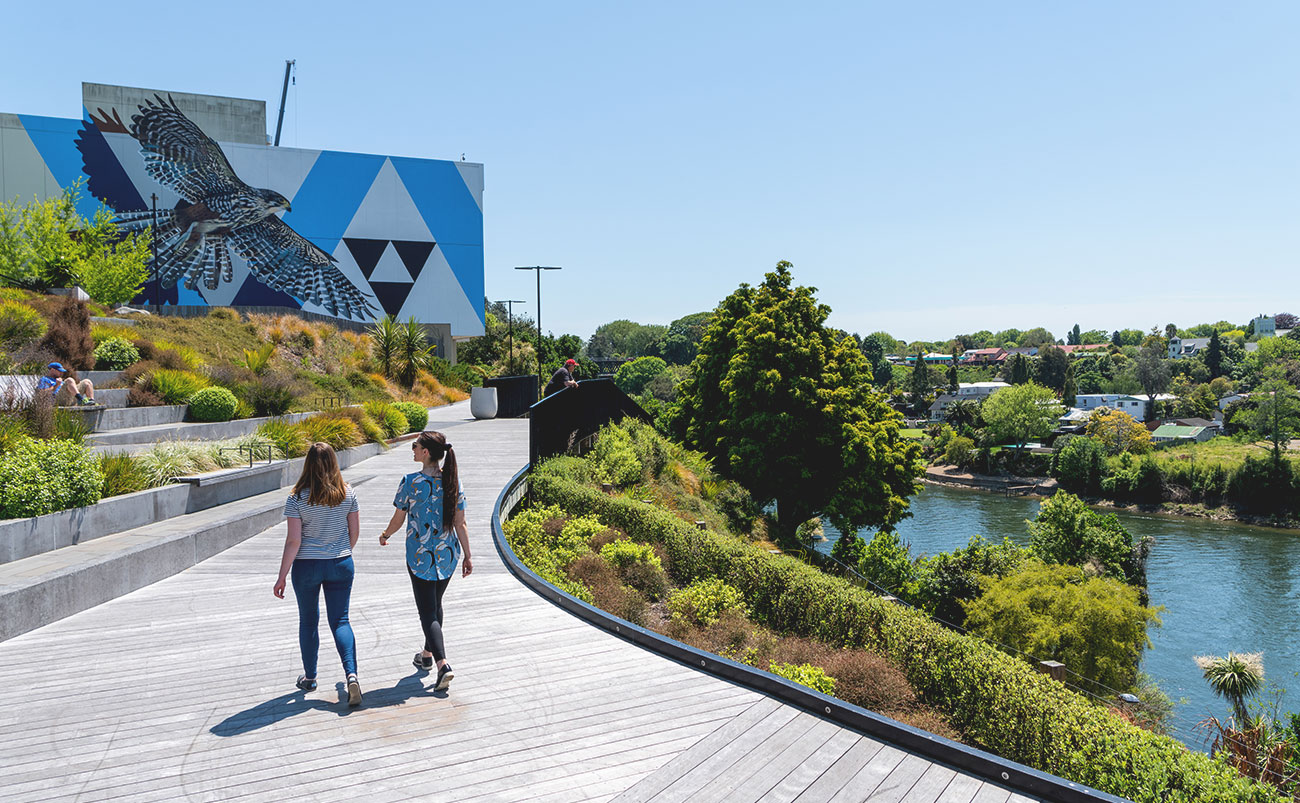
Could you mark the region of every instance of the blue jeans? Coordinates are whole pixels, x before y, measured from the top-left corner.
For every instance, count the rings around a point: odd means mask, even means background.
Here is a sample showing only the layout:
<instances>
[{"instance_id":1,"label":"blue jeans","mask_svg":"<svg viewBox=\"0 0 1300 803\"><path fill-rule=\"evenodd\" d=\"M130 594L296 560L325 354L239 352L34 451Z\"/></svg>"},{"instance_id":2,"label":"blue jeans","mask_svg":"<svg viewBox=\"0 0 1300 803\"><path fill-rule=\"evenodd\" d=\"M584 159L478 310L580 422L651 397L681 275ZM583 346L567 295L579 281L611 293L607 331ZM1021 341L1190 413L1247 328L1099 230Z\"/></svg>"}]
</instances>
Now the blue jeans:
<instances>
[{"instance_id":1,"label":"blue jeans","mask_svg":"<svg viewBox=\"0 0 1300 803\"><path fill-rule=\"evenodd\" d=\"M292 585L298 602L300 618L299 638L305 676L316 678L319 643L319 596L323 586L328 622L346 674L356 674L355 638L349 622L348 610L354 575L354 562L350 556L333 559L296 559L291 568Z\"/></svg>"}]
</instances>

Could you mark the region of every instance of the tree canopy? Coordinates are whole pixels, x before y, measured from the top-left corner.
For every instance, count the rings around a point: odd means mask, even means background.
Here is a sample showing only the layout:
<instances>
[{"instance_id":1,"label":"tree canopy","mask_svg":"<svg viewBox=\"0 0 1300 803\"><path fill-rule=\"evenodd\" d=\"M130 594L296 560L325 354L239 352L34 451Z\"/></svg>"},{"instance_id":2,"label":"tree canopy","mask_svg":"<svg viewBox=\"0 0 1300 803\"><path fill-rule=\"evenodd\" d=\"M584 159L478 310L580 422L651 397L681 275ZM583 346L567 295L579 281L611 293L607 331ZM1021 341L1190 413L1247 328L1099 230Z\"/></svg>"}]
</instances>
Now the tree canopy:
<instances>
[{"instance_id":1,"label":"tree canopy","mask_svg":"<svg viewBox=\"0 0 1300 803\"><path fill-rule=\"evenodd\" d=\"M1087 435L1101 444L1108 454L1113 455L1128 451L1137 454L1143 454L1151 450L1151 438L1148 429L1125 412L1109 408L1101 408L1094 411L1090 417L1086 429Z\"/></svg>"},{"instance_id":2,"label":"tree canopy","mask_svg":"<svg viewBox=\"0 0 1300 803\"><path fill-rule=\"evenodd\" d=\"M623 318L602 325L595 330L587 345L587 355L593 359L610 358L634 358L644 356L656 356L661 341L668 331L668 327L656 324L640 324Z\"/></svg>"},{"instance_id":3,"label":"tree canopy","mask_svg":"<svg viewBox=\"0 0 1300 803\"><path fill-rule=\"evenodd\" d=\"M51 288L79 285L96 301L108 305L127 303L135 298L149 277L150 235L146 232L122 236L111 212L101 206L89 220L75 211L81 188L80 182L68 188L63 195L28 204L0 203L0 281L6 284L43 292Z\"/></svg>"},{"instance_id":4,"label":"tree canopy","mask_svg":"<svg viewBox=\"0 0 1300 803\"><path fill-rule=\"evenodd\" d=\"M1148 644L1147 623L1159 624L1158 609L1141 606L1138 589L1117 580L1087 576L1083 570L1075 566L1049 565L1031 561L1020 571L987 582L982 595L967 605L966 626L981 636L1032 655L1035 659L1058 659L1083 678L1081 682L1104 694L1114 694L1107 689L1128 689L1134 685L1140 651Z\"/></svg>"},{"instance_id":5,"label":"tree canopy","mask_svg":"<svg viewBox=\"0 0 1300 803\"><path fill-rule=\"evenodd\" d=\"M691 314L671 322L658 346L659 355L671 365L688 365L695 357L713 314L710 310Z\"/></svg>"},{"instance_id":6,"label":"tree canopy","mask_svg":"<svg viewBox=\"0 0 1300 803\"><path fill-rule=\"evenodd\" d=\"M891 527L908 514L908 497L916 491L916 478L921 471L919 445L900 436L901 418L868 383L869 364L851 339L835 340L824 324L831 308L816 301L813 288L793 286L792 265L783 261L756 287L743 284L719 304L692 367L692 375L680 387L677 406L670 417L674 430L688 443L713 458L718 466L747 486L757 503L777 502L779 531L791 539L797 526L815 514L825 514L841 532L854 532L865 526Z\"/></svg>"},{"instance_id":7,"label":"tree canopy","mask_svg":"<svg viewBox=\"0 0 1300 803\"><path fill-rule=\"evenodd\" d=\"M1064 410L1051 389L1029 382L1000 389L983 402L981 413L991 436L999 442L1009 442L1021 448L1029 439L1043 437L1049 433Z\"/></svg>"}]
</instances>

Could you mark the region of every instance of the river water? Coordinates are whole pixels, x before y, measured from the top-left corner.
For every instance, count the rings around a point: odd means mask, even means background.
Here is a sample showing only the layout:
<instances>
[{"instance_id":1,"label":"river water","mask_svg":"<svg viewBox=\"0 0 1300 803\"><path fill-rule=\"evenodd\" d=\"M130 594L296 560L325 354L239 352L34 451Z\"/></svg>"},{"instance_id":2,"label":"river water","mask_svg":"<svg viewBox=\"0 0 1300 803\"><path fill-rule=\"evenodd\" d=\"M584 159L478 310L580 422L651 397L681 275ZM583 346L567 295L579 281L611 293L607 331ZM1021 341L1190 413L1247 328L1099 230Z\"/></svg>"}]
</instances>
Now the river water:
<instances>
[{"instance_id":1,"label":"river water","mask_svg":"<svg viewBox=\"0 0 1300 803\"><path fill-rule=\"evenodd\" d=\"M1194 748L1207 749L1203 732L1194 726L1208 715L1226 716L1227 705L1213 696L1194 663L1192 656L1236 652L1263 652L1266 681L1291 691L1282 698L1281 711L1300 709L1300 531L1265 528L1195 518L1119 513L1123 525L1137 538L1150 535L1156 539L1146 568L1151 605L1163 605L1162 627L1149 629L1152 648L1144 653L1141 666L1176 703L1170 733ZM976 534L997 542L1005 536L1022 545L1029 543L1025 520L1035 517L1040 500L999 496L986 492L927 485L912 503L913 516L897 528L914 555L949 551L964 546ZM817 546L828 553L838 533L826 526L827 540Z\"/></svg>"}]
</instances>

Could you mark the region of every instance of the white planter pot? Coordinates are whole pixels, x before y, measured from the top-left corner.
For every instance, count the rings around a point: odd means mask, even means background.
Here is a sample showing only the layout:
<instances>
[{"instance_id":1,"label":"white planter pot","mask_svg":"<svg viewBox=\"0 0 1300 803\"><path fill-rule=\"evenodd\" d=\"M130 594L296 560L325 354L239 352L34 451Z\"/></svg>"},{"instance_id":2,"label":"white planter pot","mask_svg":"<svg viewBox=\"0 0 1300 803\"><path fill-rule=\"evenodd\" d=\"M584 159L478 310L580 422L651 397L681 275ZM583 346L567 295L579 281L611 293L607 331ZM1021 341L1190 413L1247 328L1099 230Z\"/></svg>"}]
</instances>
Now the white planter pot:
<instances>
[{"instance_id":1,"label":"white planter pot","mask_svg":"<svg viewBox=\"0 0 1300 803\"><path fill-rule=\"evenodd\" d=\"M488 387L472 387L471 391L470 408L472 416L477 419L491 419L496 417L498 408L497 389Z\"/></svg>"}]
</instances>

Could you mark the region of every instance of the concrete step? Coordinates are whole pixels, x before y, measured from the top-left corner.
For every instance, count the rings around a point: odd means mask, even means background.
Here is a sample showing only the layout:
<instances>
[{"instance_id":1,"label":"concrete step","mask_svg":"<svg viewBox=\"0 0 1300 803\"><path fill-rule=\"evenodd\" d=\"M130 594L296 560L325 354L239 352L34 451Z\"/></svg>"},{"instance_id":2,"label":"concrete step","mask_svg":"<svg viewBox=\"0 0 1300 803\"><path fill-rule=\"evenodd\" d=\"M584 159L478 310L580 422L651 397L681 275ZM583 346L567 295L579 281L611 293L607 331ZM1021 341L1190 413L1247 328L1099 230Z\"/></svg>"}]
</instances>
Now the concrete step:
<instances>
[{"instance_id":1,"label":"concrete step","mask_svg":"<svg viewBox=\"0 0 1300 803\"><path fill-rule=\"evenodd\" d=\"M118 597L175 574L237 544L283 520L284 490L277 489L249 498L12 562L0 566L0 608L7 612L0 620L0 642ZM344 472L349 483L356 487L377 475L354 471Z\"/></svg>"},{"instance_id":2,"label":"concrete step","mask_svg":"<svg viewBox=\"0 0 1300 803\"><path fill-rule=\"evenodd\" d=\"M98 452L115 451L141 451L156 443L180 440L221 440L240 437L254 432L263 423L278 419L296 423L314 413L292 413L284 416L241 419L225 422L182 422L185 406L176 406L180 411L180 416L159 413L157 417L172 418L177 420L140 426L133 426L114 429L101 429L86 437L85 444ZM127 408L127 410L166 410L172 408ZM120 412L113 410L104 410L103 414Z\"/></svg>"}]
</instances>

